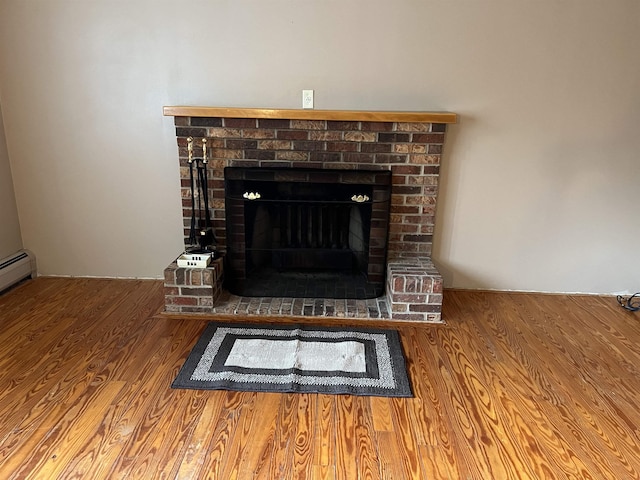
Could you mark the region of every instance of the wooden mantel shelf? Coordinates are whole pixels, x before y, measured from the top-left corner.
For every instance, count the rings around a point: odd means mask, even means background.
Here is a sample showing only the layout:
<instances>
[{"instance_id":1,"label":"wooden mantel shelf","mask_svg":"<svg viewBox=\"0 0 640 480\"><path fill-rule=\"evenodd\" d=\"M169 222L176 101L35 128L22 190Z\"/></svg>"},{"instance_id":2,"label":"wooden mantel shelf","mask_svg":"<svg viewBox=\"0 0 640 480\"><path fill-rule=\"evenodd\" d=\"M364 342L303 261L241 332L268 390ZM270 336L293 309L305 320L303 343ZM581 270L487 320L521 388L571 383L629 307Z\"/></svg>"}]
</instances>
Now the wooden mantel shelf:
<instances>
[{"instance_id":1,"label":"wooden mantel shelf","mask_svg":"<svg viewBox=\"0 0 640 480\"><path fill-rule=\"evenodd\" d=\"M310 120L357 121L388 122L440 123L448 124L457 122L457 114L449 112L420 112L398 111L369 111L345 110L286 109L243 108L221 107L179 106L164 106L163 111L164 116L185 117L217 117L240 118L260 118L277 119Z\"/></svg>"}]
</instances>

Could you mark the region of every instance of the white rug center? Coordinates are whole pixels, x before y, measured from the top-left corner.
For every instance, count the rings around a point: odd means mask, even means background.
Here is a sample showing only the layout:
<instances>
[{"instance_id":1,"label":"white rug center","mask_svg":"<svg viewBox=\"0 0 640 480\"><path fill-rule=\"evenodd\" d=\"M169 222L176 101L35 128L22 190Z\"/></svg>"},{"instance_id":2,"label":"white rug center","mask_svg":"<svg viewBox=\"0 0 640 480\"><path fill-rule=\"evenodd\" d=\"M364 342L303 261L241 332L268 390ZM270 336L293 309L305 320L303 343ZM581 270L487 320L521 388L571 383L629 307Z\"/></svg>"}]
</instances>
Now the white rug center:
<instances>
[{"instance_id":1,"label":"white rug center","mask_svg":"<svg viewBox=\"0 0 640 480\"><path fill-rule=\"evenodd\" d=\"M236 339L225 362L225 366L231 366L255 369L287 369L294 368L310 371L327 371L366 372L364 344L356 341L330 342L321 342L290 340L249 339Z\"/></svg>"}]
</instances>

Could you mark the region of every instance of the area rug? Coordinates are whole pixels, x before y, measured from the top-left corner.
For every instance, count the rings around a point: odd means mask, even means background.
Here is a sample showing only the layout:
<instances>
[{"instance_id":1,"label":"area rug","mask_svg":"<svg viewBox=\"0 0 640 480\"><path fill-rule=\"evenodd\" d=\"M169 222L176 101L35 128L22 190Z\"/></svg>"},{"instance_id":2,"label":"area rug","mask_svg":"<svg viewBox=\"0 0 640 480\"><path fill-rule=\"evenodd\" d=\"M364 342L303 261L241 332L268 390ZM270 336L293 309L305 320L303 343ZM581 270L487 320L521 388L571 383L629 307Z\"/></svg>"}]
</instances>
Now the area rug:
<instances>
[{"instance_id":1,"label":"area rug","mask_svg":"<svg viewBox=\"0 0 640 480\"><path fill-rule=\"evenodd\" d=\"M172 388L249 391L318 393L402 397L412 397L399 336L396 330L299 326L283 326L239 324L224 324L213 322L208 324L172 384Z\"/></svg>"}]
</instances>

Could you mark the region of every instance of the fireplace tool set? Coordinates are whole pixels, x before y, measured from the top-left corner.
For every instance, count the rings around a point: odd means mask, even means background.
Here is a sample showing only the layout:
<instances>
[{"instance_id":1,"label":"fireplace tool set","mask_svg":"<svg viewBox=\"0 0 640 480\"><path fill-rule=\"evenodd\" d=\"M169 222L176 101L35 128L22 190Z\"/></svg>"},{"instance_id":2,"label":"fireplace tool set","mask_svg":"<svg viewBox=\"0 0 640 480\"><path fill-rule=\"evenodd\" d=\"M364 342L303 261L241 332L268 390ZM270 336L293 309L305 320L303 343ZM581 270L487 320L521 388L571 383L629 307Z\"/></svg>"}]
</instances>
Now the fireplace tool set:
<instances>
[{"instance_id":1,"label":"fireplace tool set","mask_svg":"<svg viewBox=\"0 0 640 480\"><path fill-rule=\"evenodd\" d=\"M217 256L217 242L213 230L209 205L207 164L208 166L207 151L207 140L202 138L202 157L194 157L193 151L194 141L192 137L187 137L188 161L190 177L191 211L191 218L188 243L185 253L178 258L178 265L183 267L204 268Z\"/></svg>"}]
</instances>

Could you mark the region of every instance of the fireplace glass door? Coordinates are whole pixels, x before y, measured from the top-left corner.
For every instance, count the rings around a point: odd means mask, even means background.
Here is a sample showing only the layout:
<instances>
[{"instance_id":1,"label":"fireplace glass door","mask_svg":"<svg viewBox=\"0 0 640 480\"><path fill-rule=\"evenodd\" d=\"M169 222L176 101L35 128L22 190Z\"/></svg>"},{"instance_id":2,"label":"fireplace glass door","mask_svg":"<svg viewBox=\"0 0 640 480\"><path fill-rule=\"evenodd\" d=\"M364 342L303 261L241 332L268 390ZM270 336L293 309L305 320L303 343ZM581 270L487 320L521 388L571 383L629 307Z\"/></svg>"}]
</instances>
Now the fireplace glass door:
<instances>
[{"instance_id":1,"label":"fireplace glass door","mask_svg":"<svg viewBox=\"0 0 640 480\"><path fill-rule=\"evenodd\" d=\"M226 288L234 294L252 297L352 298L357 299L374 298L383 295L391 180L391 171L367 171L226 167L225 172L225 195L227 244Z\"/></svg>"}]
</instances>

